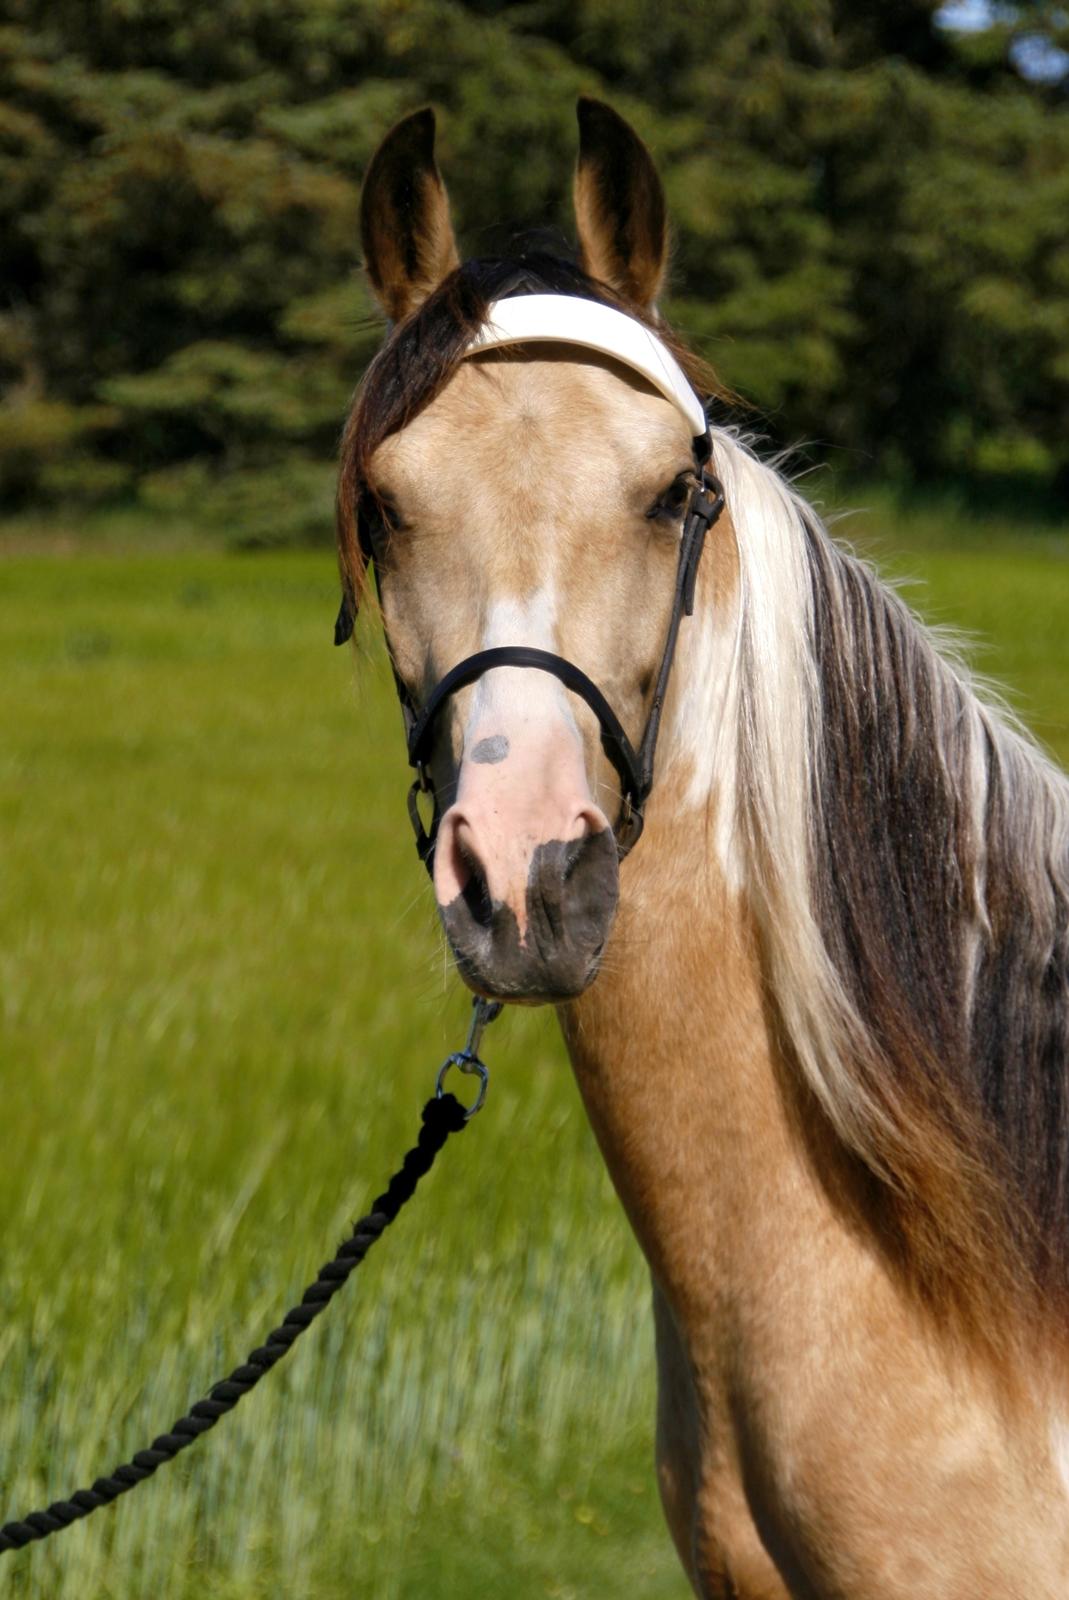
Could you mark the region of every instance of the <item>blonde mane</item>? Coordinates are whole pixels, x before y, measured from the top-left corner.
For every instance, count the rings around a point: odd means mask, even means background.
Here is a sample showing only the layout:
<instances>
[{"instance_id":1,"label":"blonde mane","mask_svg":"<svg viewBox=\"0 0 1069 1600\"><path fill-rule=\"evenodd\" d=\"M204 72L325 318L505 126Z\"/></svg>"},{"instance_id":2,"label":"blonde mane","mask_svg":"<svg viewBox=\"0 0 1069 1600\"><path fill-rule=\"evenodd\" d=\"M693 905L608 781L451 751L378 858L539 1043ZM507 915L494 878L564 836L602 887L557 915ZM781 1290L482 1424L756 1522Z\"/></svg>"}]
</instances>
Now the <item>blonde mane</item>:
<instances>
[{"instance_id":1,"label":"blonde mane","mask_svg":"<svg viewBox=\"0 0 1069 1600\"><path fill-rule=\"evenodd\" d=\"M682 693L675 734L727 823L760 935L770 995L800 1079L836 1136L872 1182L906 1269L927 1302L947 1309L985 1345L1002 1349L1015 1329L1065 1311L1069 1275L1069 782L1001 706L983 698L966 670L867 565L835 542L807 503L729 429L715 429L714 464L724 483L739 556L738 618L726 624L709 601L704 623L733 679Z\"/></svg>"}]
</instances>

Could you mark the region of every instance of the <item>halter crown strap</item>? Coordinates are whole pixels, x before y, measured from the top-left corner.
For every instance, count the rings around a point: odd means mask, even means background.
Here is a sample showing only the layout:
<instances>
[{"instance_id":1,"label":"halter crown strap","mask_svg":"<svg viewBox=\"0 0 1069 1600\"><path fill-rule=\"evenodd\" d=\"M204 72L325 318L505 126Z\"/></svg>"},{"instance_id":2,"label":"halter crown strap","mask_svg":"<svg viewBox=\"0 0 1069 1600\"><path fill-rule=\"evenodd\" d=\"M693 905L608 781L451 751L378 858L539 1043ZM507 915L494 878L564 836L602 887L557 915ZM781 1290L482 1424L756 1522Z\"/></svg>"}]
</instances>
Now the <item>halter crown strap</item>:
<instances>
[{"instance_id":1,"label":"halter crown strap","mask_svg":"<svg viewBox=\"0 0 1069 1600\"><path fill-rule=\"evenodd\" d=\"M709 457L708 425L702 404L675 357L651 329L631 315L603 303L572 295L552 294L526 294L491 302L485 323L466 348L466 356L512 344L550 341L571 344L611 356L639 373L684 415L691 427L695 458L702 465Z\"/></svg>"}]
</instances>

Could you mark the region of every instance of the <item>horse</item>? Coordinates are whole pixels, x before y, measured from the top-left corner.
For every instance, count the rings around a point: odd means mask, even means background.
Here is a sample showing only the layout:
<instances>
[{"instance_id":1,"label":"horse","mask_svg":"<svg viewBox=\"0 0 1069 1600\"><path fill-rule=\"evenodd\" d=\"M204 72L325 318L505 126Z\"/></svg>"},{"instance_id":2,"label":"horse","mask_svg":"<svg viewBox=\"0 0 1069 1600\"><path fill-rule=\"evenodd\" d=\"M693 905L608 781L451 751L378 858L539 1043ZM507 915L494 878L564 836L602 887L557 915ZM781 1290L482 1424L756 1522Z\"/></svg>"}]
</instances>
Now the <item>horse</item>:
<instances>
[{"instance_id":1,"label":"horse","mask_svg":"<svg viewBox=\"0 0 1069 1600\"><path fill-rule=\"evenodd\" d=\"M1069 1591L1069 1085L1069 781L872 569L829 535L815 511L729 420L722 389L656 310L668 259L665 196L649 149L607 104L580 100L574 255L537 246L460 262L428 108L403 119L382 141L364 177L360 223L366 272L390 327L359 388L342 437L337 516L345 639L373 574L418 778L414 819L447 939L465 983L486 1000L555 1006L589 1120L651 1274L657 1371L656 1468L667 1524L695 1595L737 1600L1062 1600Z\"/></svg>"}]
</instances>

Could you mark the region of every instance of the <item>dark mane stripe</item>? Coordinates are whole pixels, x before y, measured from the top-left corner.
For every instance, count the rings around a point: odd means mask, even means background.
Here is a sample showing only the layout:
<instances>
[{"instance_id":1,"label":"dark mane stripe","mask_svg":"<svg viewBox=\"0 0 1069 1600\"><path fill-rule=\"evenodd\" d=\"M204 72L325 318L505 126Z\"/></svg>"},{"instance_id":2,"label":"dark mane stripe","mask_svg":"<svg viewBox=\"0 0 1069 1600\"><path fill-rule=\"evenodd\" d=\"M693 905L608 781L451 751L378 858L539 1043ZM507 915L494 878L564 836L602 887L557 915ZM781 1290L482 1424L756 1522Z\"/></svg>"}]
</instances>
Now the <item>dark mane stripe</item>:
<instances>
[{"instance_id":1,"label":"dark mane stripe","mask_svg":"<svg viewBox=\"0 0 1069 1600\"><path fill-rule=\"evenodd\" d=\"M894 593L814 524L805 525L819 689L819 757L814 766L812 891L819 929L835 971L871 1039L868 1057L853 1064L867 1095L888 1119L873 1140L890 1176L886 1198L923 1285L934 1301L956 1301L971 1325L994 1336L999 1318L1014 1317L1026 1302L1063 1314L1069 1295L1069 783L999 712L983 704Z\"/></svg>"}]
</instances>

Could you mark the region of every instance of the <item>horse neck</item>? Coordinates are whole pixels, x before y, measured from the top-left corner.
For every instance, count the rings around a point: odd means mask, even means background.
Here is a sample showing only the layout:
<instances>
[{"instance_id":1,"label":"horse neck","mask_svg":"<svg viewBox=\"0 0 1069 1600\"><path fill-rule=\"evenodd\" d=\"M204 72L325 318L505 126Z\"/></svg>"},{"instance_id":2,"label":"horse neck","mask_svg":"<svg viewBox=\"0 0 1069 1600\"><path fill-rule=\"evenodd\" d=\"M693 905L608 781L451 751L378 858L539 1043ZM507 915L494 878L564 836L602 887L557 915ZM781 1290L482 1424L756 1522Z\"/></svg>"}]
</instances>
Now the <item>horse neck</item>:
<instances>
[{"instance_id":1,"label":"horse neck","mask_svg":"<svg viewBox=\"0 0 1069 1600\"><path fill-rule=\"evenodd\" d=\"M586 995L560 1009L561 1023L585 1105L615 1186L658 1282L683 1318L691 1306L696 1326L709 1322L708 1296L718 1294L735 1273L750 1275L756 1238L771 1238L777 1249L813 1223L814 1188L792 1127L785 1073L763 994L758 945L743 895L726 883L709 840L716 820L686 807L684 779L659 787L648 809L644 836L622 868L620 910L601 974Z\"/></svg>"}]
</instances>

